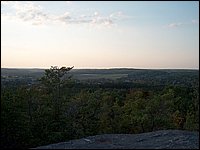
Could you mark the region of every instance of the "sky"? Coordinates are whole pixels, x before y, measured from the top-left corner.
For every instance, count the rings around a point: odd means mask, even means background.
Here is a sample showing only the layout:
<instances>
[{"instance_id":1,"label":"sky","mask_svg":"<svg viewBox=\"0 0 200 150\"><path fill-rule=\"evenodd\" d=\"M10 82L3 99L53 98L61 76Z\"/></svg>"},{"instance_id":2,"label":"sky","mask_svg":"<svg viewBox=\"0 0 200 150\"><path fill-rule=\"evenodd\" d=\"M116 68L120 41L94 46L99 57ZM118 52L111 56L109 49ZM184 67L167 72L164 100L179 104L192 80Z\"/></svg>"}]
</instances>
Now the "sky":
<instances>
[{"instance_id":1,"label":"sky","mask_svg":"<svg viewBox=\"0 0 200 150\"><path fill-rule=\"evenodd\" d=\"M75 69L84 68L134 68L163 69L199 69L199 1L164 1L157 1L61 1L1 1L1 68L49 68L52 66L64 66L69 67L73 65Z\"/></svg>"}]
</instances>

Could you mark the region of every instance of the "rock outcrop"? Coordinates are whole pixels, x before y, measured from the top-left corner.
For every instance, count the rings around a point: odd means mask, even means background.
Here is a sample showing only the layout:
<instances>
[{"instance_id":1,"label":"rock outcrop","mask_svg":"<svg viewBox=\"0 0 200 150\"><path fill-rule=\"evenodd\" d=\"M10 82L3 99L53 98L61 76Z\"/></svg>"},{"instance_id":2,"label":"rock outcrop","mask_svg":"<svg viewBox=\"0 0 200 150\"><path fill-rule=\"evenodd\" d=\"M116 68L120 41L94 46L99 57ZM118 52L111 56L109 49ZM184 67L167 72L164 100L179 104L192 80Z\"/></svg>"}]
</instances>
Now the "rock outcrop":
<instances>
[{"instance_id":1,"label":"rock outcrop","mask_svg":"<svg viewBox=\"0 0 200 150\"><path fill-rule=\"evenodd\" d=\"M159 131L152 132L137 134L105 134L101 135L91 136L84 138L75 140L71 140L67 142L58 143L45 146L41 146L33 149L199 149L199 134L200 133L196 132L177 130L161 130Z\"/></svg>"}]
</instances>

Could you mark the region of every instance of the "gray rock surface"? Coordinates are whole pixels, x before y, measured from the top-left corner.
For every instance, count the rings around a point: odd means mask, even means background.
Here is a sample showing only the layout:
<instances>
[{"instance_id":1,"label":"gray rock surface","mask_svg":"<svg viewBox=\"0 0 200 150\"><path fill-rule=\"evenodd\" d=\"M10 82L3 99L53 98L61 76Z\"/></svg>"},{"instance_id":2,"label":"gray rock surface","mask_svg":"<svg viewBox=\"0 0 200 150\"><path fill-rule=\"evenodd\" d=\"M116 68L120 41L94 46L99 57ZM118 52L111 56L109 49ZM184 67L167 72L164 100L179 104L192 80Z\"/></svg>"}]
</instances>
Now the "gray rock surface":
<instances>
[{"instance_id":1,"label":"gray rock surface","mask_svg":"<svg viewBox=\"0 0 200 150\"><path fill-rule=\"evenodd\" d=\"M67 142L58 143L45 146L41 146L33 149L199 149L199 132L194 132L178 130L162 130L158 131L152 132L137 134L105 134L101 135L91 136L84 138L75 140L71 140Z\"/></svg>"}]
</instances>

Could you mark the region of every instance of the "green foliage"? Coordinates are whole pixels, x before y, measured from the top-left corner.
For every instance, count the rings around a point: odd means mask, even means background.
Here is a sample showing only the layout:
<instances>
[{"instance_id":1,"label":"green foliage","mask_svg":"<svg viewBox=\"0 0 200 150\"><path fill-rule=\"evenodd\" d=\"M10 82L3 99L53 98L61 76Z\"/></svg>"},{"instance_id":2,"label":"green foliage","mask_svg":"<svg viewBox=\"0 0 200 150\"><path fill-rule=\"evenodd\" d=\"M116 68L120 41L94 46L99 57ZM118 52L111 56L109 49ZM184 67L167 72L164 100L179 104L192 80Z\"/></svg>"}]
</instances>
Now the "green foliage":
<instances>
[{"instance_id":1,"label":"green foliage","mask_svg":"<svg viewBox=\"0 0 200 150\"><path fill-rule=\"evenodd\" d=\"M72 80L65 74L73 68L65 68L51 67L50 69L46 70L44 76L41 78L40 83L30 86L20 86L16 88L5 87L1 91L1 148L30 148L38 146L80 138L92 135L114 133L140 133L164 129L178 129L199 131L199 86L196 82L191 86L177 86L171 85L157 91L156 90L148 89L148 86L144 88L133 88L127 89L126 87L122 88L108 87L99 86L95 88L90 84L83 83L82 87L76 85L80 85Z\"/></svg>"},{"instance_id":2,"label":"green foliage","mask_svg":"<svg viewBox=\"0 0 200 150\"><path fill-rule=\"evenodd\" d=\"M199 131L199 117L197 120L197 116L196 118L195 114L189 113L187 113L185 125L185 128L186 130Z\"/></svg>"},{"instance_id":3,"label":"green foliage","mask_svg":"<svg viewBox=\"0 0 200 150\"><path fill-rule=\"evenodd\" d=\"M46 70L45 69L45 74L41 79L42 84L44 85L48 92L52 94L51 97L53 105L54 113L54 118L55 120L59 120L61 111L60 113L61 103L62 105L60 98L61 100L61 91L63 87L67 84L67 81L71 78L65 76L73 67L69 68L71 67L65 68L67 67L61 67L60 69L56 66L51 66L51 68Z\"/></svg>"}]
</instances>

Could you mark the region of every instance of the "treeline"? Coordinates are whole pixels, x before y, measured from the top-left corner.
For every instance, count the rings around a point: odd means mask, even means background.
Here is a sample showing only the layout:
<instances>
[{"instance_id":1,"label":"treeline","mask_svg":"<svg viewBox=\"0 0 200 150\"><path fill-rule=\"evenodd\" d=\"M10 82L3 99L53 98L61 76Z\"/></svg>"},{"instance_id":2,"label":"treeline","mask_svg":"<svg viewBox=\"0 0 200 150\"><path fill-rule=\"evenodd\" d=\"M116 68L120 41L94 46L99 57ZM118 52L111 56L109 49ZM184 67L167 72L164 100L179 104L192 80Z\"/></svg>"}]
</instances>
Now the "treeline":
<instances>
[{"instance_id":1,"label":"treeline","mask_svg":"<svg viewBox=\"0 0 200 150\"><path fill-rule=\"evenodd\" d=\"M1 91L1 148L32 148L37 146L55 143L85 137L90 135L118 133L122 133L133 134L165 129L175 129L199 131L199 86L197 81L192 87L171 86L167 86L162 90L149 90L141 88L109 88L103 87L94 88L90 87L80 88L76 88L75 82L65 74L73 68L59 68L53 67L50 69L45 71L45 75L41 79L39 83L33 86L18 86L18 88L5 87Z\"/></svg>"}]
</instances>

